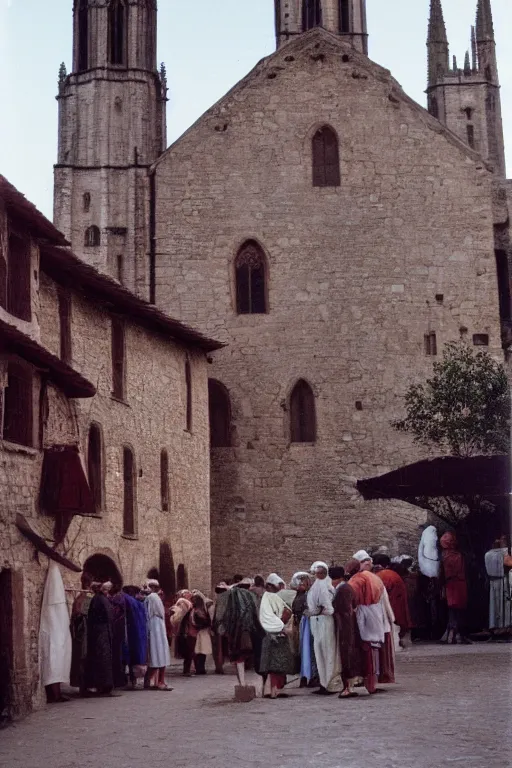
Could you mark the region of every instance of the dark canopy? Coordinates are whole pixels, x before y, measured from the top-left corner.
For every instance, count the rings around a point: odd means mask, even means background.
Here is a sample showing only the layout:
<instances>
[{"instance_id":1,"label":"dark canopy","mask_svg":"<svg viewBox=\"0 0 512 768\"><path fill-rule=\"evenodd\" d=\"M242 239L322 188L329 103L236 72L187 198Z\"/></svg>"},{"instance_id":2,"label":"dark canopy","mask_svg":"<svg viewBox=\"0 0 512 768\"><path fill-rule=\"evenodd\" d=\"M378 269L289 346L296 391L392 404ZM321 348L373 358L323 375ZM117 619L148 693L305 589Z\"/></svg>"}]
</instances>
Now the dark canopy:
<instances>
[{"instance_id":1,"label":"dark canopy","mask_svg":"<svg viewBox=\"0 0 512 768\"><path fill-rule=\"evenodd\" d=\"M410 464L383 475L357 481L357 488L366 500L391 498L409 501L419 497L460 496L480 496L493 500L508 497L511 489L510 468L510 458L504 454L490 456L456 457L439 457Z\"/></svg>"}]
</instances>

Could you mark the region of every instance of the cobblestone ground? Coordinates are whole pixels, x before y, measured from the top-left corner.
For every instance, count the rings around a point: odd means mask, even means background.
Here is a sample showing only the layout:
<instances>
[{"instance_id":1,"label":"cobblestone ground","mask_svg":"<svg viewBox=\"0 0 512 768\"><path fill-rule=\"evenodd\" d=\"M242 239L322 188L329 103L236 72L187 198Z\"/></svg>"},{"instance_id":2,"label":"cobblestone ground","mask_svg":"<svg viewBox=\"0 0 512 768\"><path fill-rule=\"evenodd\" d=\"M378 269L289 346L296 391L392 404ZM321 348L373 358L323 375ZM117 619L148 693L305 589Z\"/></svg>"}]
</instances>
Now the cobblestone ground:
<instances>
[{"instance_id":1,"label":"cobblestone ground","mask_svg":"<svg viewBox=\"0 0 512 768\"><path fill-rule=\"evenodd\" d=\"M119 698L107 700L77 700L47 708L0 733L0 765L4 768L156 768L163 765L172 768L267 768L399 768L440 768L459 765L474 768L504 768L510 764L510 729L512 725L512 673L510 647L497 645L463 647L417 646L400 655L397 663L398 683L380 695L340 701L337 697L320 698L290 686L291 699L273 701L258 699L247 705L232 702L234 675L181 679L178 669L172 669L169 681L175 688L171 693L148 691L123 692Z\"/></svg>"}]
</instances>

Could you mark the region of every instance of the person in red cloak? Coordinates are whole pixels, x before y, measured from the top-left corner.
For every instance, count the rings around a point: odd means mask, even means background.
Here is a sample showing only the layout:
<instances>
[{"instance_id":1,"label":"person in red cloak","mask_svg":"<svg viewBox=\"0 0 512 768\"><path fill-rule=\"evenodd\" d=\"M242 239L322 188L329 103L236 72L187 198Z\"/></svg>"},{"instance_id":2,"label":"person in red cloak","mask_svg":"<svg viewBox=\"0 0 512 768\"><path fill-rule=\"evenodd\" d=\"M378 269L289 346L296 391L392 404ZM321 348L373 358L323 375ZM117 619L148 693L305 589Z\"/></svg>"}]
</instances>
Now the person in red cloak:
<instances>
[{"instance_id":1,"label":"person in red cloak","mask_svg":"<svg viewBox=\"0 0 512 768\"><path fill-rule=\"evenodd\" d=\"M461 643L467 644L471 642L466 636L464 630L465 616L468 600L468 593L464 558L458 547L457 539L454 533L448 532L441 537L440 542L442 553L441 576L441 583L445 593L449 613L447 630L441 641L456 644L458 636Z\"/></svg>"},{"instance_id":2,"label":"person in red cloak","mask_svg":"<svg viewBox=\"0 0 512 768\"><path fill-rule=\"evenodd\" d=\"M407 589L404 581L400 574L390 568L391 562L389 556L382 554L378 554L373 557L374 566L379 566L383 569L376 570L377 575L383 582L386 588L395 618L395 623L399 628L399 633L400 639L403 639L411 627L411 620L409 610Z\"/></svg>"}]
</instances>

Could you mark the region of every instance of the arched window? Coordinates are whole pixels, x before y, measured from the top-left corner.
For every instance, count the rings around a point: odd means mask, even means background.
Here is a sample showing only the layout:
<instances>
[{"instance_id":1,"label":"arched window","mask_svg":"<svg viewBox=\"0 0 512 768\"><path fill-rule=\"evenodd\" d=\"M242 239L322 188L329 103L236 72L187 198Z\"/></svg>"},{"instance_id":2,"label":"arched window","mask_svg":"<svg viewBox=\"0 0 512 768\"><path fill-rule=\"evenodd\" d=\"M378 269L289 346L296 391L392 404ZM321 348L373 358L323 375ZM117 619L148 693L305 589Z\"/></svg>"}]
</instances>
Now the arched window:
<instances>
[{"instance_id":1,"label":"arched window","mask_svg":"<svg viewBox=\"0 0 512 768\"><path fill-rule=\"evenodd\" d=\"M303 31L307 31L317 26L322 26L322 9L321 0L303 0Z\"/></svg>"},{"instance_id":2,"label":"arched window","mask_svg":"<svg viewBox=\"0 0 512 768\"><path fill-rule=\"evenodd\" d=\"M184 564L179 564L177 568L176 581L176 586L178 591L184 589L188 589L188 575L187 570Z\"/></svg>"},{"instance_id":3,"label":"arched window","mask_svg":"<svg viewBox=\"0 0 512 768\"><path fill-rule=\"evenodd\" d=\"M169 459L167 450L163 449L162 448L160 456L160 465L161 487L161 506L163 511L169 511Z\"/></svg>"},{"instance_id":4,"label":"arched window","mask_svg":"<svg viewBox=\"0 0 512 768\"><path fill-rule=\"evenodd\" d=\"M341 34L346 34L350 33L351 29L350 18L350 0L339 0L340 31Z\"/></svg>"},{"instance_id":5,"label":"arched window","mask_svg":"<svg viewBox=\"0 0 512 768\"><path fill-rule=\"evenodd\" d=\"M310 386L305 380L302 379L297 382L292 391L290 398L290 438L292 443L311 443L316 442L316 421L315 400L313 392Z\"/></svg>"},{"instance_id":6,"label":"arched window","mask_svg":"<svg viewBox=\"0 0 512 768\"><path fill-rule=\"evenodd\" d=\"M135 509L136 501L135 497L136 491L135 485L136 481L135 474L135 465L133 452L131 448L125 446L123 450L123 531L124 535L132 536L136 534L136 528Z\"/></svg>"},{"instance_id":7,"label":"arched window","mask_svg":"<svg viewBox=\"0 0 512 768\"><path fill-rule=\"evenodd\" d=\"M109 60L111 64L122 65L126 63L126 46L127 8L123 0L111 0L108 11L109 53Z\"/></svg>"},{"instance_id":8,"label":"arched window","mask_svg":"<svg viewBox=\"0 0 512 768\"><path fill-rule=\"evenodd\" d=\"M96 514L100 514L103 507L103 485L104 481L103 470L103 452L101 428L98 424L92 423L89 430L87 460L89 486L94 500Z\"/></svg>"},{"instance_id":9,"label":"arched window","mask_svg":"<svg viewBox=\"0 0 512 768\"><path fill-rule=\"evenodd\" d=\"M501 320L511 320L511 301L510 278L510 274L507 254L505 251L495 250L499 300L500 316Z\"/></svg>"},{"instance_id":10,"label":"arched window","mask_svg":"<svg viewBox=\"0 0 512 768\"><path fill-rule=\"evenodd\" d=\"M192 378L190 361L187 357L185 364L185 373L186 395L186 430L190 432L192 431Z\"/></svg>"},{"instance_id":11,"label":"arched window","mask_svg":"<svg viewBox=\"0 0 512 768\"><path fill-rule=\"evenodd\" d=\"M78 11L78 32L77 36L78 46L78 71L83 71L88 69L89 63L89 17L88 0L80 0Z\"/></svg>"},{"instance_id":12,"label":"arched window","mask_svg":"<svg viewBox=\"0 0 512 768\"><path fill-rule=\"evenodd\" d=\"M429 96L429 113L437 119L439 119L439 107L437 98L435 96L431 96L430 98Z\"/></svg>"},{"instance_id":13,"label":"arched window","mask_svg":"<svg viewBox=\"0 0 512 768\"><path fill-rule=\"evenodd\" d=\"M341 181L340 176L340 169L338 139L333 129L328 126L324 126L315 133L312 143L313 186L322 187L333 187L340 186Z\"/></svg>"},{"instance_id":14,"label":"arched window","mask_svg":"<svg viewBox=\"0 0 512 768\"><path fill-rule=\"evenodd\" d=\"M208 382L209 402L210 444L212 448L223 447L229 447L231 444L231 405L228 391L222 383L210 378Z\"/></svg>"},{"instance_id":15,"label":"arched window","mask_svg":"<svg viewBox=\"0 0 512 768\"><path fill-rule=\"evenodd\" d=\"M91 200L91 195L88 191L83 194L83 208L84 212L88 212L90 210Z\"/></svg>"},{"instance_id":16,"label":"arched window","mask_svg":"<svg viewBox=\"0 0 512 768\"><path fill-rule=\"evenodd\" d=\"M100 231L98 227L93 225L86 229L85 233L84 244L87 247L98 247L101 243L101 236Z\"/></svg>"},{"instance_id":17,"label":"arched window","mask_svg":"<svg viewBox=\"0 0 512 768\"><path fill-rule=\"evenodd\" d=\"M267 312L266 267L266 259L261 247L254 241L247 241L240 249L235 261L236 297L238 314L259 314Z\"/></svg>"}]
</instances>

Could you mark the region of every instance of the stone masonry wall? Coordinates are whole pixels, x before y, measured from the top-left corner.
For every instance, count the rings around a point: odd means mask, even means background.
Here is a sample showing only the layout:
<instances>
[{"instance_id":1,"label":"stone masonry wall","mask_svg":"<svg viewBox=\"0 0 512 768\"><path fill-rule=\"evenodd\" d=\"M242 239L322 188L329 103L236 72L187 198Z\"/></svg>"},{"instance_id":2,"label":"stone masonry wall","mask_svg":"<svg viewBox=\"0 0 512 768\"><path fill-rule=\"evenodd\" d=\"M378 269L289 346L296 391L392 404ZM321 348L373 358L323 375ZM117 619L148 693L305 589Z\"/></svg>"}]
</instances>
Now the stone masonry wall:
<instances>
[{"instance_id":1,"label":"stone masonry wall","mask_svg":"<svg viewBox=\"0 0 512 768\"><path fill-rule=\"evenodd\" d=\"M233 447L214 450L212 462L212 532L214 577L279 568L286 575L318 558L343 560L361 546L387 542L396 551L416 547L423 512L392 501L365 503L355 488L355 479L380 474L424 456L408 436L396 434L389 422L403 413L402 395L410 383L427 377L433 359L425 355L424 334L435 331L439 353L446 342L488 333L491 353L501 360L500 332L491 202L491 175L480 159L403 93L388 72L318 28L264 61L174 144L157 164L157 303L229 345L215 355L210 375L227 385L233 407ZM236 315L233 261L242 242L256 238L267 255L269 311L266 315ZM289 445L288 400L292 385L302 376L310 382L316 397L318 435L317 444ZM311 138L323 123L334 127L340 143L341 187L312 187Z\"/></svg>"}]
</instances>

